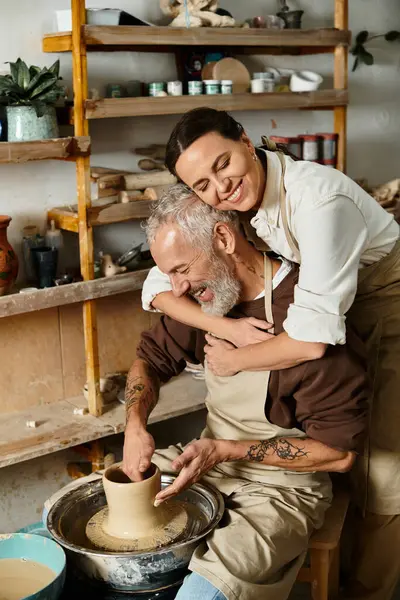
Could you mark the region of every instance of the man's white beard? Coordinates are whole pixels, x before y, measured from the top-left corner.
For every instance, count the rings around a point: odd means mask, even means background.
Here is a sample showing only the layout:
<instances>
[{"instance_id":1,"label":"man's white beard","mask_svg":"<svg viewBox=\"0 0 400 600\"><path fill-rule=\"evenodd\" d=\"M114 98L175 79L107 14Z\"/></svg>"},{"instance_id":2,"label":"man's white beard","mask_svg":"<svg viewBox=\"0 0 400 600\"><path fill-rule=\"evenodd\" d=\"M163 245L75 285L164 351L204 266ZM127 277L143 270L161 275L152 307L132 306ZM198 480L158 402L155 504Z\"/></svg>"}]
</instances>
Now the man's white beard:
<instances>
[{"instance_id":1,"label":"man's white beard","mask_svg":"<svg viewBox=\"0 0 400 600\"><path fill-rule=\"evenodd\" d=\"M226 263L213 252L211 259L210 280L204 283L212 291L214 296L212 301L203 303L197 298L204 312L210 314L217 316L224 316L238 303L241 292L241 284L234 276Z\"/></svg>"}]
</instances>

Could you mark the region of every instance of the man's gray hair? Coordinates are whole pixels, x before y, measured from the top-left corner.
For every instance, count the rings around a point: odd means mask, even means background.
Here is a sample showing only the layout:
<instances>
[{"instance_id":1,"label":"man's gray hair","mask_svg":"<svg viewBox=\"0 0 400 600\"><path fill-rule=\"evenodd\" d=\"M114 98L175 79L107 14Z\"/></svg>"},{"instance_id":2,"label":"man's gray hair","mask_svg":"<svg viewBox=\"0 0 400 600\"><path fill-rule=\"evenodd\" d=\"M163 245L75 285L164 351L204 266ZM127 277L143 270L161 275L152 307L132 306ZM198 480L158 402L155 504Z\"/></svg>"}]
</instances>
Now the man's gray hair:
<instances>
[{"instance_id":1,"label":"man's gray hair","mask_svg":"<svg viewBox=\"0 0 400 600\"><path fill-rule=\"evenodd\" d=\"M149 245L153 243L158 231L161 226L171 223L177 223L186 240L196 247L209 248L212 244L214 227L219 221L230 225L239 230L239 220L235 211L219 211L211 207L200 200L193 190L183 184L175 184L164 193L159 201L155 202L145 226L146 233Z\"/></svg>"}]
</instances>

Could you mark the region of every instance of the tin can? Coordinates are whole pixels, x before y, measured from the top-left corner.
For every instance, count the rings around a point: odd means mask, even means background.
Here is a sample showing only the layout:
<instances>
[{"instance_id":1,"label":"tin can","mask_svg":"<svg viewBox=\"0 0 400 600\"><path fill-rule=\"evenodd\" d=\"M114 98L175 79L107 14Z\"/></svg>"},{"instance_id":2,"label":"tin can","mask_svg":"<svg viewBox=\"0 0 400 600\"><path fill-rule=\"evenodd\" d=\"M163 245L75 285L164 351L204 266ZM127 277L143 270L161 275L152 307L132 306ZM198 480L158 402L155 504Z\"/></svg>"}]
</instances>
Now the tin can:
<instances>
[{"instance_id":1,"label":"tin can","mask_svg":"<svg viewBox=\"0 0 400 600\"><path fill-rule=\"evenodd\" d=\"M231 80L222 80L221 83L221 94L226 95L232 94L233 92L233 81Z\"/></svg>"},{"instance_id":2,"label":"tin can","mask_svg":"<svg viewBox=\"0 0 400 600\"><path fill-rule=\"evenodd\" d=\"M202 95L203 93L203 82L198 80L193 80L188 82L188 91L189 95Z\"/></svg>"},{"instance_id":3,"label":"tin can","mask_svg":"<svg viewBox=\"0 0 400 600\"><path fill-rule=\"evenodd\" d=\"M167 91L168 95L173 96L181 96L183 93L183 89L182 82L178 80L176 81L169 81L167 84Z\"/></svg>"},{"instance_id":4,"label":"tin can","mask_svg":"<svg viewBox=\"0 0 400 600\"><path fill-rule=\"evenodd\" d=\"M317 133L318 140L319 144L319 158L324 161L332 161L336 162L336 155L337 139L338 137L336 133Z\"/></svg>"},{"instance_id":5,"label":"tin can","mask_svg":"<svg viewBox=\"0 0 400 600\"><path fill-rule=\"evenodd\" d=\"M301 138L297 136L298 137L290 137L287 145L289 152L295 156L300 159L302 158L302 140Z\"/></svg>"},{"instance_id":6,"label":"tin can","mask_svg":"<svg viewBox=\"0 0 400 600\"><path fill-rule=\"evenodd\" d=\"M206 95L211 95L220 94L221 92L221 82L218 80L206 80L204 81L205 87L205 91Z\"/></svg>"},{"instance_id":7,"label":"tin can","mask_svg":"<svg viewBox=\"0 0 400 600\"><path fill-rule=\"evenodd\" d=\"M120 98L124 96L124 92L123 87L119 84L107 84L106 89L106 97L109 98Z\"/></svg>"},{"instance_id":8,"label":"tin can","mask_svg":"<svg viewBox=\"0 0 400 600\"><path fill-rule=\"evenodd\" d=\"M251 82L251 92L254 93L264 93L264 83L265 83L263 79L253 79Z\"/></svg>"},{"instance_id":9,"label":"tin can","mask_svg":"<svg viewBox=\"0 0 400 600\"><path fill-rule=\"evenodd\" d=\"M303 160L312 161L318 161L319 157L318 148L318 136L314 134L310 135L304 135L300 136L302 140L303 144L303 149L302 156Z\"/></svg>"},{"instance_id":10,"label":"tin can","mask_svg":"<svg viewBox=\"0 0 400 600\"><path fill-rule=\"evenodd\" d=\"M165 83L163 82L152 82L148 84L149 97L150 96L155 97L159 95L161 93L165 92Z\"/></svg>"}]
</instances>

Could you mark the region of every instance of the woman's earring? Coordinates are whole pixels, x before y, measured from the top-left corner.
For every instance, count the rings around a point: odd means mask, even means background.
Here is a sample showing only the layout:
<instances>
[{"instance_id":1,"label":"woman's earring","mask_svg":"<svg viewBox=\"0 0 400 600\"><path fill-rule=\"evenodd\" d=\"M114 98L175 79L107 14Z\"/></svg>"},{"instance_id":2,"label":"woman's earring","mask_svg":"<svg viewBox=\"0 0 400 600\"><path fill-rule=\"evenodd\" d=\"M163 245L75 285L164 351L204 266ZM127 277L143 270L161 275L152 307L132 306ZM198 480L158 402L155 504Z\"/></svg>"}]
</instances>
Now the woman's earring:
<instances>
[{"instance_id":1,"label":"woman's earring","mask_svg":"<svg viewBox=\"0 0 400 600\"><path fill-rule=\"evenodd\" d=\"M257 161L258 158L256 152L254 152L253 159L255 161Z\"/></svg>"}]
</instances>

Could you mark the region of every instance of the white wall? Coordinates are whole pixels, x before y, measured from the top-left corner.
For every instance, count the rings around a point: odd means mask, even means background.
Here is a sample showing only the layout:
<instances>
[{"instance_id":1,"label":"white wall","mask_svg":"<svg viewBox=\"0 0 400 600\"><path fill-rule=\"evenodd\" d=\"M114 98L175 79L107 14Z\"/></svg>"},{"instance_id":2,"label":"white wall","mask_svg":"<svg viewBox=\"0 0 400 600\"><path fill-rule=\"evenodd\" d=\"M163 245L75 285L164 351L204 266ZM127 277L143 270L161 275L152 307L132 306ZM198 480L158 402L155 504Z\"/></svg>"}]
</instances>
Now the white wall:
<instances>
[{"instance_id":1,"label":"white wall","mask_svg":"<svg viewBox=\"0 0 400 600\"><path fill-rule=\"evenodd\" d=\"M350 95L348 147L349 153L348 170L350 175L358 178L367 176L372 183L382 182L399 175L400 125L399 97L400 93L400 44L378 41L374 50L376 65L371 68L363 67L350 76ZM46 210L52 206L76 202L74 164L51 162L44 162L27 165L1 166L0 214L9 214L14 218L10 228L10 240L18 251L21 230L24 225L34 223L44 227ZM69 0L16 0L4 3L0 25L0 63L20 57L31 63L45 65L56 59L57 55L46 55L41 52L41 35L54 29L54 10L69 8ZM93 154L92 164L133 168L136 163L129 151L132 147L153 142L165 142L178 116L92 121L89 129L93 139ZM138 79L146 81L176 77L173 56L129 53L98 53L89 56L90 87L100 87L106 83ZM332 130L333 124L332 114L328 111L312 112L276 111L265 113L236 113L237 118L243 122L254 142L259 141L261 133L288 134ZM397 0L350 0L350 28L356 32L366 28L379 33L400 26L400 6ZM333 64L331 54L305 57L253 57L246 60L254 70L263 63L297 68L306 67L319 71L329 79L332 75ZM144 236L136 224L121 224L96 230L96 246L114 252L123 251L134 241ZM156 23L162 18L158 0L87 0L87 6L116 6ZM304 26L330 26L333 21L333 0L291 0L291 6L305 9ZM221 0L221 6L230 10L239 21L253 15L275 13L276 0ZM68 84L71 80L71 55L61 54L61 73ZM271 119L275 120L278 129L272 130ZM69 239L76 243L76 236L67 233Z\"/></svg>"},{"instance_id":2,"label":"white wall","mask_svg":"<svg viewBox=\"0 0 400 600\"><path fill-rule=\"evenodd\" d=\"M400 45L378 42L373 51L377 63L373 68L363 67L350 76L350 95L348 147L349 151L349 174L354 177L367 177L374 184L399 176L400 132ZM44 227L46 211L49 207L76 202L74 164L54 162L40 162L27 165L0 166L0 213L13 216L9 237L15 248L19 248L21 228L29 223ZM38 519L43 499L66 481L65 467L71 453L61 452L54 456L0 470L0 530L9 531ZM57 55L44 55L41 51L41 35L51 30L54 10L68 8L68 0L16 0L2 3L2 17L0 21L0 63L21 57L29 63L47 65L56 59ZM134 146L165 142L178 116L141 118L91 122L94 156L91 164L130 168L135 164L129 150ZM146 81L175 77L174 62L171 56L127 53L90 54L89 62L91 87L113 82L135 79ZM332 130L332 115L328 112L276 112L270 113L237 113L237 118L243 122L254 142L258 142L262 133L289 134ZM398 0L350 0L350 27L355 33L365 28L377 33L400 27L400 6ZM134 223L96 229L97 247L118 252L143 235ZM316 70L327 76L332 76L332 57L328 55L300 58L248 58L248 64L255 68L262 63L281 66L305 67ZM333 0L289 0L290 5L305 9L304 26L330 26L333 18ZM161 17L157 0L88 0L88 6L117 6L137 15L155 22ZM239 19L276 12L276 0L221 0L221 6L230 10ZM63 53L60 57L62 75L67 82L71 82L71 56ZM169 432L173 425L163 424L163 431ZM271 118L277 122L277 129L272 131Z\"/></svg>"}]
</instances>

